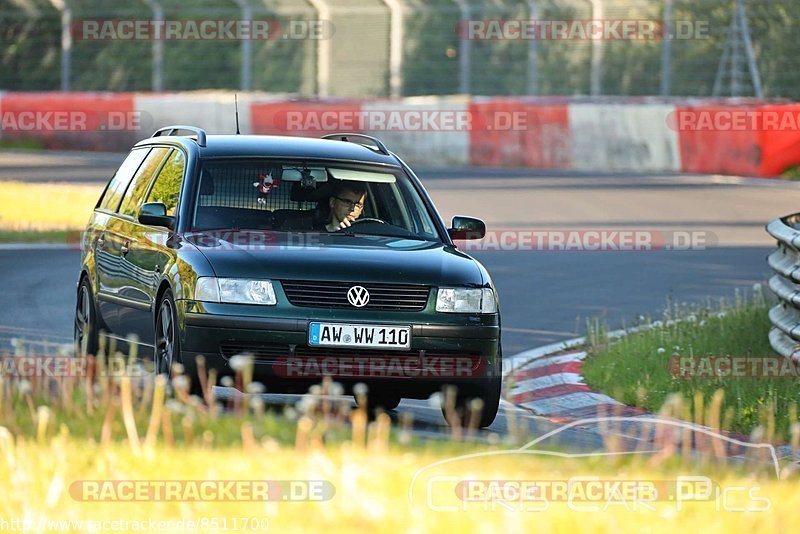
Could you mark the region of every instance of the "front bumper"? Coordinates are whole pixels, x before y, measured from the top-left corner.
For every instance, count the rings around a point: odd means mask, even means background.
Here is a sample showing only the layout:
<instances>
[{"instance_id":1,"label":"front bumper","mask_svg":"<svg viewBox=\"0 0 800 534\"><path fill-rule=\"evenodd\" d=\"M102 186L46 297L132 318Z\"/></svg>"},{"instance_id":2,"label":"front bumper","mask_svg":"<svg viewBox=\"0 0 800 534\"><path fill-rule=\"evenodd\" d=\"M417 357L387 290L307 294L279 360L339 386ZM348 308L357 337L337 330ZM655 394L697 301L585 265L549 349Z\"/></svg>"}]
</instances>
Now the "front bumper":
<instances>
[{"instance_id":1,"label":"front bumper","mask_svg":"<svg viewBox=\"0 0 800 534\"><path fill-rule=\"evenodd\" d=\"M293 309L234 305L200 305L192 301L178 301L181 330L182 359L189 372L194 372L196 356L203 355L206 368L215 368L220 375L234 374L229 361L234 354L247 353L253 355L255 380L265 383L270 392L305 392L311 384L318 383L324 375L330 376L347 387L359 382L383 388L390 388L409 398L423 398L447 384L473 386L501 374L501 366L499 350L500 328L498 315L455 315L420 313L375 313L362 310ZM309 324L314 321L371 324L411 325L411 345L409 350L308 347Z\"/></svg>"}]
</instances>

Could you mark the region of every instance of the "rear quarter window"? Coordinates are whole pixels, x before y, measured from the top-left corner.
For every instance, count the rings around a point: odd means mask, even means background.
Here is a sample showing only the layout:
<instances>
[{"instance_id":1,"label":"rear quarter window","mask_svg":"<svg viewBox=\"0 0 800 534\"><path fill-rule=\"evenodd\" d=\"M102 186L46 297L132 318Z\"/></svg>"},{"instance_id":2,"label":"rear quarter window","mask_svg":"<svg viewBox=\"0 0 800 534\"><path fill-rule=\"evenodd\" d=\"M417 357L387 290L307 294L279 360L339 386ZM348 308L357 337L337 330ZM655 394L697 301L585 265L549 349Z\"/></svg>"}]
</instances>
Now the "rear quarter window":
<instances>
[{"instance_id":1,"label":"rear quarter window","mask_svg":"<svg viewBox=\"0 0 800 534\"><path fill-rule=\"evenodd\" d=\"M114 212L118 209L124 193L142 162L150 151L150 148L139 148L131 151L112 178L103 194L97 204L96 208L102 209Z\"/></svg>"}]
</instances>

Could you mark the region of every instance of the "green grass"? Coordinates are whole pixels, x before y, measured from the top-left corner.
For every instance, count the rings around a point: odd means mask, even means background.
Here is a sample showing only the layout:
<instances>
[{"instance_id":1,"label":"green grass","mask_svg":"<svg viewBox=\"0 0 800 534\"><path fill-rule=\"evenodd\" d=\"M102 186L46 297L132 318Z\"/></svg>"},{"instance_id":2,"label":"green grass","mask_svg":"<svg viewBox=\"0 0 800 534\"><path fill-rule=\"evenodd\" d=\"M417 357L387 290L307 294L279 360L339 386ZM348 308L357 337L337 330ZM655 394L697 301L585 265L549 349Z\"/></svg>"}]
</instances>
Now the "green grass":
<instances>
[{"instance_id":1,"label":"green grass","mask_svg":"<svg viewBox=\"0 0 800 534\"><path fill-rule=\"evenodd\" d=\"M785 170L781 175L781 177L791 181L796 181L800 180L800 166L792 166Z\"/></svg>"},{"instance_id":2,"label":"green grass","mask_svg":"<svg viewBox=\"0 0 800 534\"><path fill-rule=\"evenodd\" d=\"M0 243L65 243L72 244L77 247L78 245L77 240L79 236L79 230L12 230L0 229Z\"/></svg>"},{"instance_id":3,"label":"green grass","mask_svg":"<svg viewBox=\"0 0 800 534\"><path fill-rule=\"evenodd\" d=\"M0 149L15 149L38 150L45 150L45 145L43 141L38 139L0 139Z\"/></svg>"},{"instance_id":4,"label":"green grass","mask_svg":"<svg viewBox=\"0 0 800 534\"><path fill-rule=\"evenodd\" d=\"M622 402L656 412L667 402L670 395L676 393L689 401L684 408L690 420L708 422L709 414L702 408L711 406L715 392L722 391L720 420L722 428L748 434L761 424L774 438L785 439L790 435L790 425L796 421L796 405L800 388L795 378L760 378L738 377L692 378L673 376L668 367L670 357L733 356L763 356L775 354L768 342L770 323L767 313L772 303L763 295L759 284L749 299L737 295L734 301L692 309L670 306L661 321L648 322L651 327L607 343L600 342L601 335L593 335L594 345L582 369L585 380L591 387L606 392Z\"/></svg>"}]
</instances>

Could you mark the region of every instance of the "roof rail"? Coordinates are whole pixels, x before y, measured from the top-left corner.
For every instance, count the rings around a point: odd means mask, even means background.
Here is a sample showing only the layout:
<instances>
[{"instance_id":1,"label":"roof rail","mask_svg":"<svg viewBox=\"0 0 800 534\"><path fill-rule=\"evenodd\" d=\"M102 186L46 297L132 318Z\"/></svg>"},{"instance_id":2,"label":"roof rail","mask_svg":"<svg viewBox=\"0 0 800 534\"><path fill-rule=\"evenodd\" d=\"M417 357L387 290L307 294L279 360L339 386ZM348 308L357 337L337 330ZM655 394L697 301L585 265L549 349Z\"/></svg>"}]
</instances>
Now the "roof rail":
<instances>
[{"instance_id":1,"label":"roof rail","mask_svg":"<svg viewBox=\"0 0 800 534\"><path fill-rule=\"evenodd\" d=\"M172 125L158 129L151 137L170 136L174 135L180 131L188 131L197 135L197 143L199 147L207 147L206 131L201 128L193 126L183 125Z\"/></svg>"},{"instance_id":2,"label":"roof rail","mask_svg":"<svg viewBox=\"0 0 800 534\"><path fill-rule=\"evenodd\" d=\"M384 155L390 155L390 153L386 146L378 139L368 135L357 133L335 133L322 136L321 139L336 140L347 142L352 142L363 145Z\"/></svg>"}]
</instances>

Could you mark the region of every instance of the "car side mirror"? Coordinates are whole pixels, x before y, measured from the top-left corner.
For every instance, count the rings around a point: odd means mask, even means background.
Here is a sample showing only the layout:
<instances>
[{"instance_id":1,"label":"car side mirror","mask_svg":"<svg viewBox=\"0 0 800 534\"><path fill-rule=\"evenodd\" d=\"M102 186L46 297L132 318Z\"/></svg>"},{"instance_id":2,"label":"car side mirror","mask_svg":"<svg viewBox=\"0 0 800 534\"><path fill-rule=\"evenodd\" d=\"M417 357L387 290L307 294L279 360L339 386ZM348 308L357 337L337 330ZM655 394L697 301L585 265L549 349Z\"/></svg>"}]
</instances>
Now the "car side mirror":
<instances>
[{"instance_id":1,"label":"car side mirror","mask_svg":"<svg viewBox=\"0 0 800 534\"><path fill-rule=\"evenodd\" d=\"M167 209L165 204L160 202L149 202L144 204L143 204L138 218L139 222L144 225L165 227L171 229L173 228L175 217L167 215Z\"/></svg>"},{"instance_id":2,"label":"car side mirror","mask_svg":"<svg viewBox=\"0 0 800 534\"><path fill-rule=\"evenodd\" d=\"M462 216L456 216L452 218L451 228L447 230L452 240L465 240L482 239L486 234L486 226L483 221L477 218Z\"/></svg>"}]
</instances>

